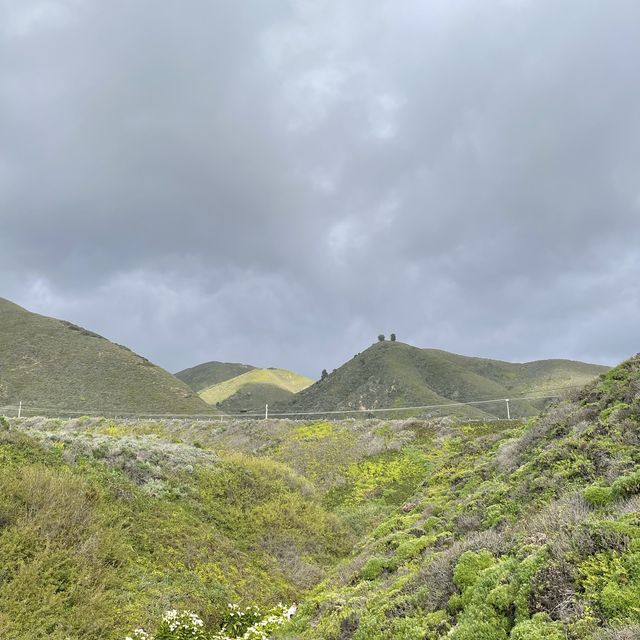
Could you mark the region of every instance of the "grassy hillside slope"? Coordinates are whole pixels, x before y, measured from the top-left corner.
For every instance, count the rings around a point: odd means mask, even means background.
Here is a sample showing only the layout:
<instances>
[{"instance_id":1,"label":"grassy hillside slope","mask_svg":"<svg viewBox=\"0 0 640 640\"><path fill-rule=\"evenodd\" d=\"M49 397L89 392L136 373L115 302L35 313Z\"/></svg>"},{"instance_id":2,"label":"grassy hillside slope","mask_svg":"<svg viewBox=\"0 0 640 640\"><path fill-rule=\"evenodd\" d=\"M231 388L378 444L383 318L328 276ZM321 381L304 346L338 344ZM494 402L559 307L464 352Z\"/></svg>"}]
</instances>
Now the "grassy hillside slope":
<instances>
[{"instance_id":1,"label":"grassy hillside slope","mask_svg":"<svg viewBox=\"0 0 640 640\"><path fill-rule=\"evenodd\" d=\"M188 387L167 372L126 348L115 344L96 334L66 322L31 313L7 300L0 299L0 406L22 401L28 411L30 407L124 414L128 412L189 414L210 412L210 408Z\"/></svg>"},{"instance_id":2,"label":"grassy hillside slope","mask_svg":"<svg viewBox=\"0 0 640 640\"><path fill-rule=\"evenodd\" d=\"M295 396L284 409L291 411L311 411L334 409L372 409L385 407L441 404L499 398L511 398L512 416L526 416L538 413L544 403L539 401L517 400L518 396L551 394L559 387L583 384L606 371L607 367L563 360L550 360L516 364L481 358L465 357L439 350L418 348L398 342L381 342L373 345L322 380ZM505 402L498 402L448 410L471 418L492 415L505 418Z\"/></svg>"},{"instance_id":3,"label":"grassy hillside slope","mask_svg":"<svg viewBox=\"0 0 640 640\"><path fill-rule=\"evenodd\" d=\"M333 572L307 601L283 638L378 640L393 638L415 640L446 638L454 640L550 640L604 638L615 640L640 638L640 355L611 371L527 425L477 424L450 430L431 428L424 434L433 444L425 450L429 471L419 489L399 509L362 541L356 553Z\"/></svg>"},{"instance_id":4,"label":"grassy hillside slope","mask_svg":"<svg viewBox=\"0 0 640 640\"><path fill-rule=\"evenodd\" d=\"M553 359L534 361L526 363L513 363L483 358L463 356L435 349L423 349L422 351L433 359L441 359L460 368L489 379L501 385L507 390L515 394L526 394L553 391L566 386L583 386L599 375L608 371L610 367L563 359Z\"/></svg>"},{"instance_id":5,"label":"grassy hillside slope","mask_svg":"<svg viewBox=\"0 0 640 640\"><path fill-rule=\"evenodd\" d=\"M218 406L225 411L263 410L266 403L270 404L287 402L294 394L306 388L313 383L311 379L296 373L282 369L254 369L243 374L204 389L199 392L200 397L209 404Z\"/></svg>"},{"instance_id":6,"label":"grassy hillside slope","mask_svg":"<svg viewBox=\"0 0 640 640\"><path fill-rule=\"evenodd\" d=\"M173 375L179 379L186 383L189 387L198 392L211 386L226 381L256 368L251 365L236 363L228 363L216 361L211 361L178 372Z\"/></svg>"}]
</instances>

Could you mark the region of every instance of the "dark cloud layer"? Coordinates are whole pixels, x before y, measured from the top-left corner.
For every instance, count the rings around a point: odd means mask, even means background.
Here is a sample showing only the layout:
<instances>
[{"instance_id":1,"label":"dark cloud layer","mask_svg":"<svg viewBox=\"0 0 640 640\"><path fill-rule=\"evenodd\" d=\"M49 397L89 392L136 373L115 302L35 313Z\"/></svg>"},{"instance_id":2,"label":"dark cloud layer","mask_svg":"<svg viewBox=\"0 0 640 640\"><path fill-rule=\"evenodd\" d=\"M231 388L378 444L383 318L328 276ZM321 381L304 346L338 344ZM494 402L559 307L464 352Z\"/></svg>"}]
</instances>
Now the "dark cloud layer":
<instances>
[{"instance_id":1,"label":"dark cloud layer","mask_svg":"<svg viewBox=\"0 0 640 640\"><path fill-rule=\"evenodd\" d=\"M379 1L297 0L271 2L112 0L0 0L0 294L34 310L84 324L174 370L211 358L291 367L312 375L341 363L384 331L418 345L514 360L564 356L610 364L640 350L637 328L640 308L640 97L640 5L634 0L494 0Z\"/></svg>"}]
</instances>

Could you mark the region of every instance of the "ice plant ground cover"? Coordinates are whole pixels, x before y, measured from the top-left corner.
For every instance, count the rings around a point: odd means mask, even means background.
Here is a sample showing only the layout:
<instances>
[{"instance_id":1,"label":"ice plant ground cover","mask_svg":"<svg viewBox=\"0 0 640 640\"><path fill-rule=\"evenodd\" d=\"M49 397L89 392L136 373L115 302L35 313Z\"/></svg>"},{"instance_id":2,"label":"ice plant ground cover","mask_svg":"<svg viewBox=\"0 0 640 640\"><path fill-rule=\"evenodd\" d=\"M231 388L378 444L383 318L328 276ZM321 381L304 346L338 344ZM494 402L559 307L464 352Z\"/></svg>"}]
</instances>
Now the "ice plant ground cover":
<instances>
[{"instance_id":1,"label":"ice plant ground cover","mask_svg":"<svg viewBox=\"0 0 640 640\"><path fill-rule=\"evenodd\" d=\"M271 633L290 620L297 610L295 605L288 607L280 604L270 610L262 611L257 606L251 606L244 609L235 604L229 603L226 620L220 629L214 631L206 629L203 620L193 612L187 611L170 610L165 613L158 627L154 633L150 633L141 628L136 629L132 635L127 636L124 640L267 640Z\"/></svg>"}]
</instances>

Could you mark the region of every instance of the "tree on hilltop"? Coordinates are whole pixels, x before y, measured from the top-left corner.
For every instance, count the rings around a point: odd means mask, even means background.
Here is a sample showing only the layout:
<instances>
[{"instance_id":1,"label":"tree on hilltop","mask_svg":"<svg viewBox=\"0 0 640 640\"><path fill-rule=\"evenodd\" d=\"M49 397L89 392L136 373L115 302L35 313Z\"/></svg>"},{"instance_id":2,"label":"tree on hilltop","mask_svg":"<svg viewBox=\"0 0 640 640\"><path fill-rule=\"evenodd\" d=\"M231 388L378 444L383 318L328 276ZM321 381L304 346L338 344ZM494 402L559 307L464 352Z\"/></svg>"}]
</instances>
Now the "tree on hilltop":
<instances>
[{"instance_id":1,"label":"tree on hilltop","mask_svg":"<svg viewBox=\"0 0 640 640\"><path fill-rule=\"evenodd\" d=\"M396 340L396 334L391 332L390 337L391 342L395 342Z\"/></svg>"},{"instance_id":2,"label":"tree on hilltop","mask_svg":"<svg viewBox=\"0 0 640 640\"><path fill-rule=\"evenodd\" d=\"M378 337L378 341L380 342L384 342L385 340L385 335L383 334L379 334Z\"/></svg>"}]
</instances>

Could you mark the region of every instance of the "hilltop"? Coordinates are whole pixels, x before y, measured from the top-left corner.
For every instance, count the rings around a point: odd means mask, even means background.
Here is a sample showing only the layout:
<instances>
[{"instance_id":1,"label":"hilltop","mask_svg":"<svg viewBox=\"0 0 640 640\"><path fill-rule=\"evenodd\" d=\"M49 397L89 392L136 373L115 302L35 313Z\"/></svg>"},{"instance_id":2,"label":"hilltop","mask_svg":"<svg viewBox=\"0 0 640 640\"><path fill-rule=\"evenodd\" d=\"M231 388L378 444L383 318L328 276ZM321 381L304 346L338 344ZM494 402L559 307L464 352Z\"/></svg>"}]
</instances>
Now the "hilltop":
<instances>
[{"instance_id":1,"label":"hilltop","mask_svg":"<svg viewBox=\"0 0 640 640\"><path fill-rule=\"evenodd\" d=\"M193 367L182 370L173 375L184 382L195 391L198 392L213 385L226 381L256 368L255 366L238 363L230 363L215 361L210 361Z\"/></svg>"},{"instance_id":2,"label":"hilltop","mask_svg":"<svg viewBox=\"0 0 640 640\"><path fill-rule=\"evenodd\" d=\"M312 379L284 369L254 369L203 389L199 391L200 397L206 402L230 413L241 411L263 411L266 404L286 403L297 393L314 383Z\"/></svg>"},{"instance_id":3,"label":"hilltop","mask_svg":"<svg viewBox=\"0 0 640 640\"><path fill-rule=\"evenodd\" d=\"M22 402L28 412L30 407L56 411L62 410L92 413L101 412L122 415L127 413L180 414L211 413L211 408L205 403L184 383L143 357L92 332L67 322L32 313L0 297L0 406Z\"/></svg>"},{"instance_id":4,"label":"hilltop","mask_svg":"<svg viewBox=\"0 0 640 640\"><path fill-rule=\"evenodd\" d=\"M518 397L550 395L569 387L582 385L608 370L608 367L567 360L545 360L518 364L482 358L462 356L437 349L420 349L404 343L383 341L376 343L321 380L293 397L289 403L279 408L288 411L319 411L333 409L368 409L422 405L433 405L510 397L512 416L525 416L537 414L544 405L544 401L518 400ZM461 408L448 408L447 411L471 418L478 418L490 416L505 417L505 403L501 401Z\"/></svg>"}]
</instances>

